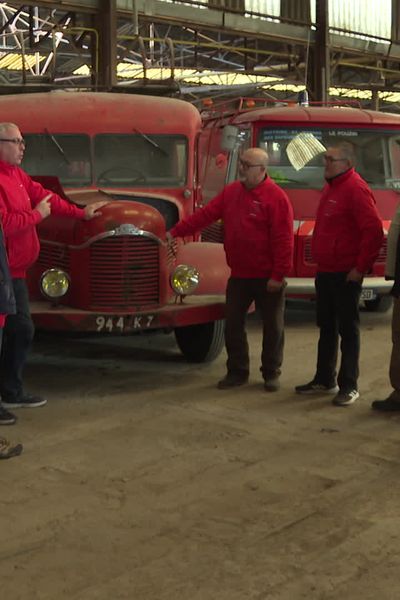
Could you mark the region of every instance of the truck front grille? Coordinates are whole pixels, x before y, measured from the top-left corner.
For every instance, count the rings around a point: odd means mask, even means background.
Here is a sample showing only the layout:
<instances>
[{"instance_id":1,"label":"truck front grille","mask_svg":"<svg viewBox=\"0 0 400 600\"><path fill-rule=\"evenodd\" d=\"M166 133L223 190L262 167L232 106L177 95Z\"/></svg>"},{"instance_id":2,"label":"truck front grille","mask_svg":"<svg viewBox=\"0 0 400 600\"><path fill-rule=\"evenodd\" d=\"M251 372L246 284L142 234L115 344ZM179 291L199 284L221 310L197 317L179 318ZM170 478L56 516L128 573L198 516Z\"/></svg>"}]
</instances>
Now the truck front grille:
<instances>
[{"instance_id":1,"label":"truck front grille","mask_svg":"<svg viewBox=\"0 0 400 600\"><path fill-rule=\"evenodd\" d=\"M315 263L312 257L312 238L311 236L304 239L304 262L308 264L315 264ZM387 254L387 239L386 236L383 240L376 262L381 264L386 262Z\"/></svg>"},{"instance_id":2,"label":"truck front grille","mask_svg":"<svg viewBox=\"0 0 400 600\"><path fill-rule=\"evenodd\" d=\"M201 237L202 241L204 242L223 243L224 239L224 227L222 222L216 222L202 230Z\"/></svg>"},{"instance_id":3,"label":"truck front grille","mask_svg":"<svg viewBox=\"0 0 400 600\"><path fill-rule=\"evenodd\" d=\"M156 306L159 302L159 247L157 242L148 238L136 236L110 237L93 243L90 248L90 287L91 309L103 308L108 309L123 309Z\"/></svg>"},{"instance_id":4,"label":"truck front grille","mask_svg":"<svg viewBox=\"0 0 400 600\"><path fill-rule=\"evenodd\" d=\"M41 241L41 247L37 263L45 270L57 267L69 273L70 271L70 255L69 248L66 246L51 244L45 241Z\"/></svg>"},{"instance_id":5,"label":"truck front grille","mask_svg":"<svg viewBox=\"0 0 400 600\"><path fill-rule=\"evenodd\" d=\"M313 237L309 236L305 238L304 239L304 263L309 264L315 264L315 263L312 256L312 238Z\"/></svg>"},{"instance_id":6,"label":"truck front grille","mask_svg":"<svg viewBox=\"0 0 400 600\"><path fill-rule=\"evenodd\" d=\"M387 240L386 236L383 240L378 256L376 260L377 263L381 263L385 264L386 263L387 253Z\"/></svg>"}]
</instances>

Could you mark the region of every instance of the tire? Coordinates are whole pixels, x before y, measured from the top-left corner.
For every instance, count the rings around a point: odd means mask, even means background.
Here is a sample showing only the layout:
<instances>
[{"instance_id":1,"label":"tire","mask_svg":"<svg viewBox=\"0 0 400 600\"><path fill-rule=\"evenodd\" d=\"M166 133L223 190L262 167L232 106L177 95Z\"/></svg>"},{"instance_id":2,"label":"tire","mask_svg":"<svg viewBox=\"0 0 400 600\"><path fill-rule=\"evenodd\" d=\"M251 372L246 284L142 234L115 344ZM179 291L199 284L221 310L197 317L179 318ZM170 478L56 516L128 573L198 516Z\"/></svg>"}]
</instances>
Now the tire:
<instances>
[{"instance_id":1,"label":"tire","mask_svg":"<svg viewBox=\"0 0 400 600\"><path fill-rule=\"evenodd\" d=\"M366 311L371 312L382 312L382 313L387 311L391 308L393 299L391 295L385 295L383 296L378 296L373 300L365 300L364 302Z\"/></svg>"},{"instance_id":2,"label":"tire","mask_svg":"<svg viewBox=\"0 0 400 600\"><path fill-rule=\"evenodd\" d=\"M210 362L217 358L224 346L224 340L225 320L218 320L213 322L176 328L175 333L176 342L184 357L190 362Z\"/></svg>"}]
</instances>

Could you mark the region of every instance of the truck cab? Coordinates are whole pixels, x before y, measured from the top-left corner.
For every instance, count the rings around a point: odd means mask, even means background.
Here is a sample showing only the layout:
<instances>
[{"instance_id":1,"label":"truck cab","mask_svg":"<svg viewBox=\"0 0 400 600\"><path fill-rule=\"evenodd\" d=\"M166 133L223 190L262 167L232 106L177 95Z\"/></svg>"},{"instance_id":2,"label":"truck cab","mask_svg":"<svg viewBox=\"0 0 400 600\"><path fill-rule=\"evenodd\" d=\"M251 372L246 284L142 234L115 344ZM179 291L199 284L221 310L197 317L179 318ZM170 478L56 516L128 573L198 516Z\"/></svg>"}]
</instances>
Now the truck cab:
<instances>
[{"instance_id":1,"label":"truck cab","mask_svg":"<svg viewBox=\"0 0 400 600\"><path fill-rule=\"evenodd\" d=\"M198 110L189 103L174 99L124 94L55 91L54 92L0 97L0 106L8 121L17 123L27 143L22 168L42 185L81 207L99 200L107 201L99 218L88 221L50 216L38 226L41 249L39 257L28 276L32 315L37 327L52 331L97 332L103 334L122 334L155 330L174 331L178 345L186 358L195 361L211 360L219 354L224 342L225 284L228 272L222 248L213 244L203 244L192 238L171 246L166 242L166 232L179 220L191 214L197 208L199 196L197 150L201 121Z\"/></svg>"},{"instance_id":2,"label":"truck cab","mask_svg":"<svg viewBox=\"0 0 400 600\"><path fill-rule=\"evenodd\" d=\"M204 204L212 197L216 188L237 178L238 174L238 159L243 150L252 146L258 146L266 150L269 156L268 174L287 192L293 206L295 219L294 224L295 246L293 269L288 279L288 294L297 297L311 297L315 294L314 279L316 268L311 252L311 241L320 193L324 183L323 153L328 146L343 140L353 143L357 160L355 168L372 189L385 233L385 237L378 257L371 272L364 279L362 297L367 308L375 310L387 307L391 283L383 278L387 247L387 232L398 202L398 192L400 188L400 118L396 115L364 110L356 107L279 105L270 104L263 99L240 99L235 106L224 104L203 111L203 126L201 144L203 159L201 170ZM221 241L223 234L223 223L218 223L204 231L202 238L206 241Z\"/></svg>"}]
</instances>

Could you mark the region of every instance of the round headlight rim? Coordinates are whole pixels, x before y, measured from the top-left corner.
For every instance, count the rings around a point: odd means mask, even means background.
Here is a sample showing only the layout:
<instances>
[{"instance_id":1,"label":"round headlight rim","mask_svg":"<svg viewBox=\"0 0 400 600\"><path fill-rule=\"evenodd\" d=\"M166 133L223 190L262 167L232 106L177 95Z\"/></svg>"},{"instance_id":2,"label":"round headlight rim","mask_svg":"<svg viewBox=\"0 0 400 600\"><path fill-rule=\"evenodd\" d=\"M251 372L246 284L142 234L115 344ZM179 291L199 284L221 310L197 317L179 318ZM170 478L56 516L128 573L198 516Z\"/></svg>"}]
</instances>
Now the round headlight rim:
<instances>
[{"instance_id":1,"label":"round headlight rim","mask_svg":"<svg viewBox=\"0 0 400 600\"><path fill-rule=\"evenodd\" d=\"M177 296L184 296L193 294L197 288L200 282L200 271L195 266L183 263L176 265L176 266L170 276L170 284L172 289ZM185 270L193 272L188 278L188 279L193 276L197 278L197 280L191 288L183 290L184 289L178 289L174 284L174 278L180 270Z\"/></svg>"},{"instance_id":2,"label":"round headlight rim","mask_svg":"<svg viewBox=\"0 0 400 600\"><path fill-rule=\"evenodd\" d=\"M49 300L55 302L65 297L68 292L70 288L71 282L71 278L68 272L62 269L55 267L47 269L41 274L40 279L40 290L44 297ZM48 274L58 273L60 277L65 277L68 284L64 293L60 295L56 296L52 296L46 293L45 288L44 290L43 282Z\"/></svg>"}]
</instances>

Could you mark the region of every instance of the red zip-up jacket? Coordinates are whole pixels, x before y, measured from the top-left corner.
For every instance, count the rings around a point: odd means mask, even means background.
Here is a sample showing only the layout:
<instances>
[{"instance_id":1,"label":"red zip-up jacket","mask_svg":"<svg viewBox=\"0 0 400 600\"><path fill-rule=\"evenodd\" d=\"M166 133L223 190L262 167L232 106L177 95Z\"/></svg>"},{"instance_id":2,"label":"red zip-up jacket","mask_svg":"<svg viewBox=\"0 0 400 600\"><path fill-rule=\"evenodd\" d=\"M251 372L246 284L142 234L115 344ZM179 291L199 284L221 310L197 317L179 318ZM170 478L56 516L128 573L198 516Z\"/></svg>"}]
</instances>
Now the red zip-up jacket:
<instances>
[{"instance_id":1,"label":"red zip-up jacket","mask_svg":"<svg viewBox=\"0 0 400 600\"><path fill-rule=\"evenodd\" d=\"M169 231L173 237L184 237L193 234L219 219L224 219L224 247L228 264L234 277L243 278L271 278L280 282L288 274L292 266L293 254L293 211L287 195L268 177L253 189L247 189L239 180L228 185L212 200L205 207L198 210L187 219L180 222Z\"/></svg>"},{"instance_id":2,"label":"red zip-up jacket","mask_svg":"<svg viewBox=\"0 0 400 600\"><path fill-rule=\"evenodd\" d=\"M24 278L27 270L37 259L40 247L36 230L36 226L42 219L40 212L34 208L48 193L53 194L49 200L51 205L51 215L74 217L80 219L84 218L84 210L70 204L54 193L42 187L39 183L35 182L19 167L0 161L0 219L3 226L5 241L8 257L11 276L15 278Z\"/></svg>"},{"instance_id":3,"label":"red zip-up jacket","mask_svg":"<svg viewBox=\"0 0 400 600\"><path fill-rule=\"evenodd\" d=\"M377 211L374 197L366 182L352 169L332 179L324 186L317 213L312 242L312 255L317 264L317 270L321 272L347 272L354 268L364 274L369 271L378 255L383 239L383 233L381 220Z\"/></svg>"}]
</instances>

